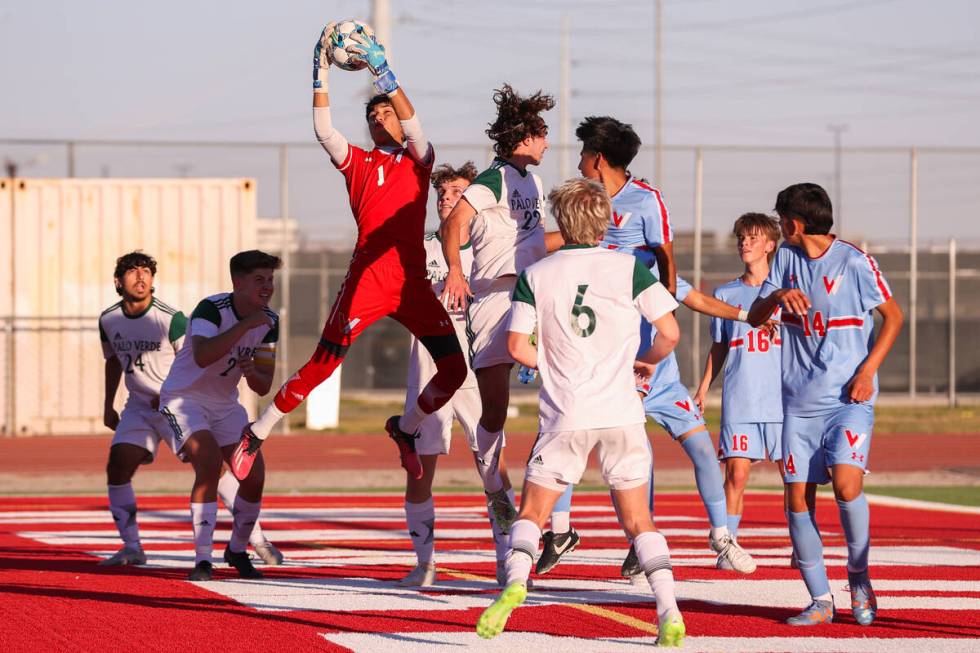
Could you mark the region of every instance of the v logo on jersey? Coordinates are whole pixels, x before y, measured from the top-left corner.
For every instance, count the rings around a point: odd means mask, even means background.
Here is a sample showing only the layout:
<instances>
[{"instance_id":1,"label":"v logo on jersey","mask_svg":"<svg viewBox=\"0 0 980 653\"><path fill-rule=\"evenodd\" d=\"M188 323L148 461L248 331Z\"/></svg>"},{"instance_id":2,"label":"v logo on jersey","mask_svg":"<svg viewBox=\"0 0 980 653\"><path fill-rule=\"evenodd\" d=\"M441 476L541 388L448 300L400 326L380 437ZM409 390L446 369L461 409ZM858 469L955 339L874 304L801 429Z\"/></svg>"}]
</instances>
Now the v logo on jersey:
<instances>
[{"instance_id":1,"label":"v logo on jersey","mask_svg":"<svg viewBox=\"0 0 980 653\"><path fill-rule=\"evenodd\" d=\"M622 227L630 219L632 214L631 212L627 212L623 214L620 214L614 211L612 216L614 224L618 228Z\"/></svg>"},{"instance_id":2,"label":"v logo on jersey","mask_svg":"<svg viewBox=\"0 0 980 653\"><path fill-rule=\"evenodd\" d=\"M859 433L853 432L849 429L845 429L845 434L850 445L854 449L860 448L866 438L867 437L865 433Z\"/></svg>"},{"instance_id":3,"label":"v logo on jersey","mask_svg":"<svg viewBox=\"0 0 980 653\"><path fill-rule=\"evenodd\" d=\"M681 408L687 412L691 412L691 408L689 400L682 401L684 402L679 401L675 401L675 405Z\"/></svg>"},{"instance_id":4,"label":"v logo on jersey","mask_svg":"<svg viewBox=\"0 0 980 653\"><path fill-rule=\"evenodd\" d=\"M834 295L838 290L842 281L842 274L832 279L829 280L827 276L823 276L823 282L826 290L829 295Z\"/></svg>"}]
</instances>

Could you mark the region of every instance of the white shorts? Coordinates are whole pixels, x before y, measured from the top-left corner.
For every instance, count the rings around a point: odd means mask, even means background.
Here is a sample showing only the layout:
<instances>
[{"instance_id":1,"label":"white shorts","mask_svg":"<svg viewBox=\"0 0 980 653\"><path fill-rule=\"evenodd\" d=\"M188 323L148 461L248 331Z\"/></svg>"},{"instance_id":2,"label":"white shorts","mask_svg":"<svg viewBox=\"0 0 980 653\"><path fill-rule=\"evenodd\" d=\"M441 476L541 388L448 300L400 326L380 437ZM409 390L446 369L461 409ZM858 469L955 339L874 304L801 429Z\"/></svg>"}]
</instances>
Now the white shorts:
<instances>
[{"instance_id":1,"label":"white shorts","mask_svg":"<svg viewBox=\"0 0 980 653\"><path fill-rule=\"evenodd\" d=\"M490 289L474 297L467 309L466 314L470 364L472 369L476 370L500 364L513 364L514 360L509 354L507 346L507 336L512 295L516 282L516 277L508 276L494 281Z\"/></svg>"},{"instance_id":2,"label":"white shorts","mask_svg":"<svg viewBox=\"0 0 980 653\"><path fill-rule=\"evenodd\" d=\"M445 405L425 418L420 425L420 436L416 443L416 450L419 455L443 455L449 452L454 417L461 425L469 447L473 452L477 451L476 433L477 425L482 413L482 407L478 387L459 388ZM406 394L406 407L415 404L421 389L409 387Z\"/></svg>"},{"instance_id":3,"label":"white shorts","mask_svg":"<svg viewBox=\"0 0 980 653\"><path fill-rule=\"evenodd\" d=\"M245 408L236 402L228 404L212 405L189 398L181 397L161 397L161 412L165 418L179 448L183 446L187 439L194 433L205 430L211 432L219 447L239 444L243 429L249 420Z\"/></svg>"},{"instance_id":4,"label":"white shorts","mask_svg":"<svg viewBox=\"0 0 980 653\"><path fill-rule=\"evenodd\" d=\"M613 428L539 433L529 458L525 478L537 484L558 491L563 491L565 484L578 484L585 470L592 449L598 445L598 457L604 481L614 490L628 490L649 482L652 456L648 438L643 423Z\"/></svg>"},{"instance_id":5,"label":"white shorts","mask_svg":"<svg viewBox=\"0 0 980 653\"><path fill-rule=\"evenodd\" d=\"M118 444L128 444L140 447L147 451L148 455L142 464L148 464L154 461L161 438L179 456L179 447L175 447L173 434L163 416L149 405L143 402L129 399L120 415L120 420L115 430L110 446Z\"/></svg>"}]
</instances>

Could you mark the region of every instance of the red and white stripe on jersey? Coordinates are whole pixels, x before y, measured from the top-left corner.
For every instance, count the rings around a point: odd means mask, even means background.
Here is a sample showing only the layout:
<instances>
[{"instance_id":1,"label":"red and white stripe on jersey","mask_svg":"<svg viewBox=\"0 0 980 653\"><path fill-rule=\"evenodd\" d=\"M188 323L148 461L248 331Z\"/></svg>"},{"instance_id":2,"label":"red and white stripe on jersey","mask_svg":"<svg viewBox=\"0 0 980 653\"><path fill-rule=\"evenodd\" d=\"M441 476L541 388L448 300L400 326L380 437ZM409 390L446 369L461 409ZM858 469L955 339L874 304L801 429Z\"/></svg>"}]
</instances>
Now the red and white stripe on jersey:
<instances>
[{"instance_id":1,"label":"red and white stripe on jersey","mask_svg":"<svg viewBox=\"0 0 980 653\"><path fill-rule=\"evenodd\" d=\"M838 316L840 317L829 318L825 325L827 329L840 328L859 328L863 327L865 320L860 316Z\"/></svg>"},{"instance_id":2,"label":"red and white stripe on jersey","mask_svg":"<svg viewBox=\"0 0 980 653\"><path fill-rule=\"evenodd\" d=\"M735 349L740 347L745 346L746 342L745 338L735 338L730 341L729 346L730 349ZM768 343L772 346L780 347L782 343L782 339L777 337Z\"/></svg>"},{"instance_id":3,"label":"red and white stripe on jersey","mask_svg":"<svg viewBox=\"0 0 980 653\"><path fill-rule=\"evenodd\" d=\"M672 234L670 228L669 217L669 213L665 203L659 190L639 180L633 179L632 183L643 189L653 193L658 203L660 216L660 222L662 233L662 242L667 243L672 241Z\"/></svg>"},{"instance_id":4,"label":"red and white stripe on jersey","mask_svg":"<svg viewBox=\"0 0 980 653\"><path fill-rule=\"evenodd\" d=\"M841 243L849 246L861 253L865 257L882 297L882 303L886 302L893 296L878 267L877 263L873 257L862 249L854 244L844 240L840 240Z\"/></svg>"}]
</instances>

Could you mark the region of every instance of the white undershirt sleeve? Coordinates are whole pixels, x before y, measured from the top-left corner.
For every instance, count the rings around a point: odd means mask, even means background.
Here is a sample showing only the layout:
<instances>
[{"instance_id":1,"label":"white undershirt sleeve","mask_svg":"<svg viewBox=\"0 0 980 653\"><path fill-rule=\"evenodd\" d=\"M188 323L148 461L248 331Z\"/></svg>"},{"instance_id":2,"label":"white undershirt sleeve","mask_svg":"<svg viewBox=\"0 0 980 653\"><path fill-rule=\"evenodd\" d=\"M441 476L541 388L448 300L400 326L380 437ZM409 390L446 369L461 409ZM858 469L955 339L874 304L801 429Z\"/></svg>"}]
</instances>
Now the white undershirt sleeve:
<instances>
[{"instance_id":1,"label":"white undershirt sleeve","mask_svg":"<svg viewBox=\"0 0 980 653\"><path fill-rule=\"evenodd\" d=\"M346 160L349 149L349 144L345 137L333 128L331 118L330 107L313 107L313 114L314 130L318 141L338 167Z\"/></svg>"},{"instance_id":2,"label":"white undershirt sleeve","mask_svg":"<svg viewBox=\"0 0 980 653\"><path fill-rule=\"evenodd\" d=\"M429 165L433 162L434 156L433 150L424 133L420 122L416 113L407 120L400 121L405 136L407 140L407 148L410 154L415 160L424 165Z\"/></svg>"}]
</instances>

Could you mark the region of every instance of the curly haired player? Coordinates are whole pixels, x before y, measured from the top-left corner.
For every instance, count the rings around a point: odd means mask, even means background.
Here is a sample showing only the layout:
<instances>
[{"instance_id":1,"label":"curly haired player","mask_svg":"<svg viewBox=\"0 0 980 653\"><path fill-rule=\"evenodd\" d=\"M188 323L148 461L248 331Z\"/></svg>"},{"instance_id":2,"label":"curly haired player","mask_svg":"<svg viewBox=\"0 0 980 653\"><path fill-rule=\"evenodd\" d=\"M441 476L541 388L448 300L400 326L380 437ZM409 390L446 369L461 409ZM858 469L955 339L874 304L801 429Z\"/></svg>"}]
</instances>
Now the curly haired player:
<instances>
[{"instance_id":1,"label":"curly haired player","mask_svg":"<svg viewBox=\"0 0 980 653\"><path fill-rule=\"evenodd\" d=\"M444 255L449 268L442 297L450 310L467 309L471 366L475 371L481 398L481 416L477 429L478 463L485 490L492 505L497 525L505 535L516 514L512 499L507 495L498 472L499 458L504 439L503 431L509 400L509 377L514 361L507 349L506 317L510 309L510 298L519 275L526 267L562 245L560 233L545 234L543 219L544 201L540 178L528 170L528 166L539 165L548 146L546 122L539 114L554 107L554 99L540 91L524 98L508 84L493 92L498 116L486 131L497 155L490 167L479 175L463 194L461 200L440 227ZM464 276L459 249L466 241L473 245L473 264L469 282Z\"/></svg>"}]
</instances>

